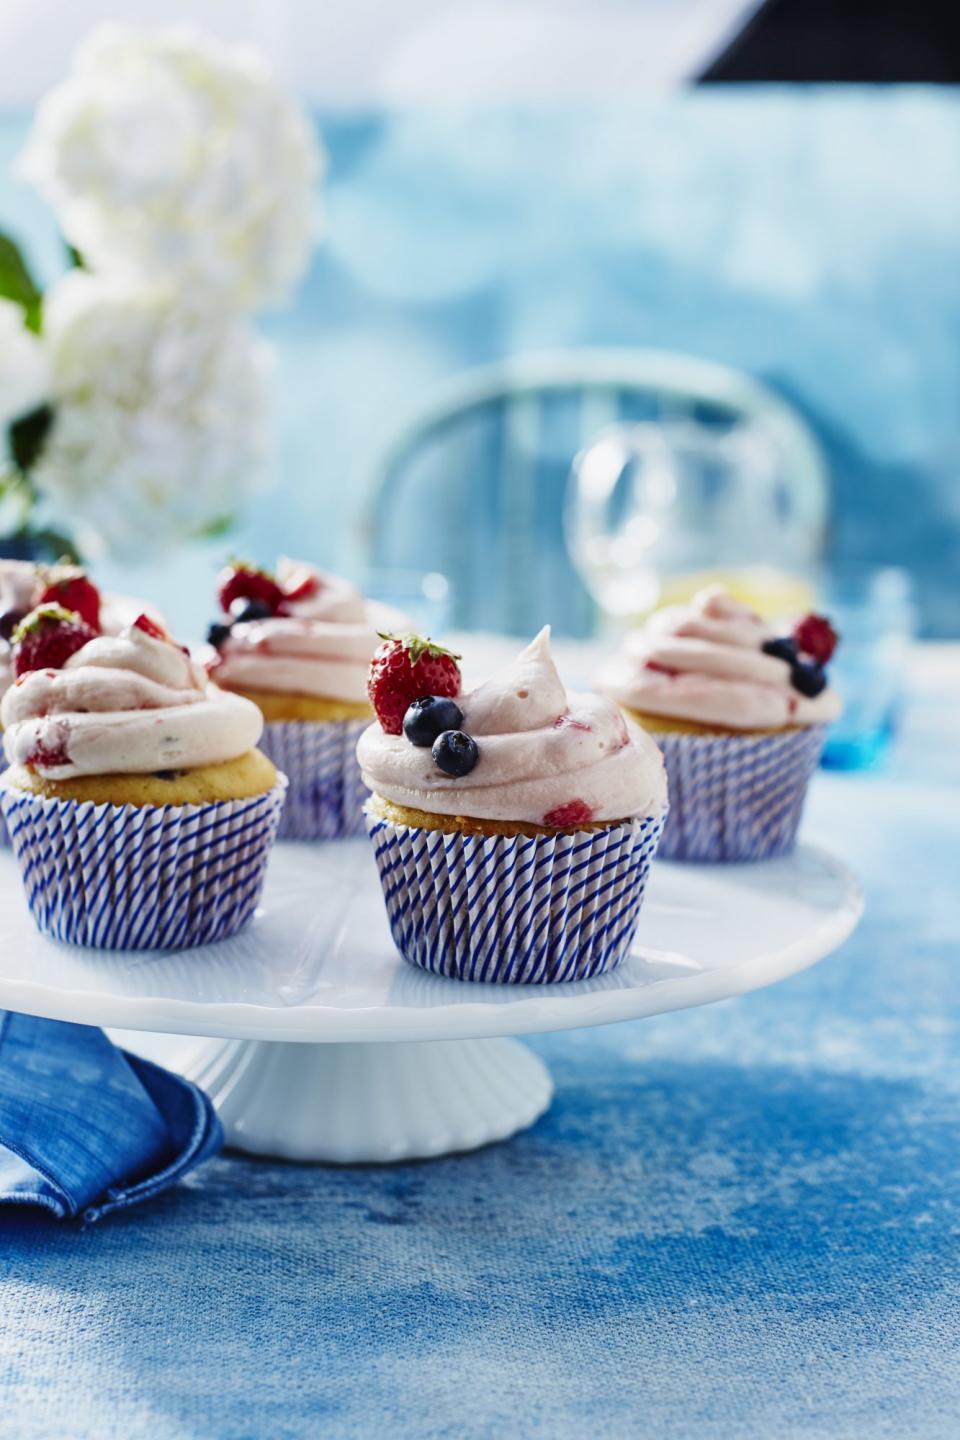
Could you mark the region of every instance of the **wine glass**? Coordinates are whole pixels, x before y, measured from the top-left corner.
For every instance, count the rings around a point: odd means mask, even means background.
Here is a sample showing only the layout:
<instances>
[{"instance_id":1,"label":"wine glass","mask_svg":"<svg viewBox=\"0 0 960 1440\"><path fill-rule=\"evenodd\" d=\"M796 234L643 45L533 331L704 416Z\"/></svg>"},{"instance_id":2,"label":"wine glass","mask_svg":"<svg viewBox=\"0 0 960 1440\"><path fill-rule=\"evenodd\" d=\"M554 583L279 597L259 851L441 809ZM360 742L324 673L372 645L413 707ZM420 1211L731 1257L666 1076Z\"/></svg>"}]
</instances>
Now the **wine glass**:
<instances>
[{"instance_id":1,"label":"wine glass","mask_svg":"<svg viewBox=\"0 0 960 1440\"><path fill-rule=\"evenodd\" d=\"M604 615L622 623L636 622L658 604L688 598L700 585L720 581L767 616L804 610L812 598L809 578L821 553L824 522L822 494L786 472L778 446L760 425L747 421L720 426L684 419L609 425L574 459L565 508L566 538L572 561Z\"/></svg>"}]
</instances>

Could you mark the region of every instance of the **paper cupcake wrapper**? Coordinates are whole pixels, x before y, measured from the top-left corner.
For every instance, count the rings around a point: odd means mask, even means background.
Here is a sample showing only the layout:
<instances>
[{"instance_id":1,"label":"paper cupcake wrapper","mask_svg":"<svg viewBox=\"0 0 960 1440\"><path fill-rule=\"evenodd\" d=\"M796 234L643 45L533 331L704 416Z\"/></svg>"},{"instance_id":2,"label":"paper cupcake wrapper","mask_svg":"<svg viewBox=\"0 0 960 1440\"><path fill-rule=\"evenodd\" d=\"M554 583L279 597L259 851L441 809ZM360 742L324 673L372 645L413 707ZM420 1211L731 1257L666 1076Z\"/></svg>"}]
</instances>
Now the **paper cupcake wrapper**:
<instances>
[{"instance_id":1,"label":"paper cupcake wrapper","mask_svg":"<svg viewBox=\"0 0 960 1440\"><path fill-rule=\"evenodd\" d=\"M539 984L585 979L615 968L627 953L635 933L650 865L663 829L664 817L639 819L601 831L538 837L461 835L396 825L370 814L368 822L394 942L405 960L427 971L466 981Z\"/></svg>"},{"instance_id":2,"label":"paper cupcake wrapper","mask_svg":"<svg viewBox=\"0 0 960 1440\"><path fill-rule=\"evenodd\" d=\"M279 722L266 724L259 747L288 778L289 786L279 829L279 838L297 840L331 839L365 833L363 806L370 793L363 784L356 756L357 741L370 722L362 720L319 722Z\"/></svg>"},{"instance_id":3,"label":"paper cupcake wrapper","mask_svg":"<svg viewBox=\"0 0 960 1440\"><path fill-rule=\"evenodd\" d=\"M657 733L653 736L665 756L670 809L659 852L662 859L710 862L742 862L776 857L794 849L808 783L818 764L826 733L823 725L765 735L700 735Z\"/></svg>"},{"instance_id":4,"label":"paper cupcake wrapper","mask_svg":"<svg viewBox=\"0 0 960 1440\"><path fill-rule=\"evenodd\" d=\"M58 941L105 950L183 949L227 938L247 924L259 900L269 853L276 831L287 785L282 774L273 789L257 797L202 806L135 807L49 799L10 789L0 791L0 799L21 873L27 900L39 929Z\"/></svg>"},{"instance_id":5,"label":"paper cupcake wrapper","mask_svg":"<svg viewBox=\"0 0 960 1440\"><path fill-rule=\"evenodd\" d=\"M0 849L9 848L11 843L8 830L1 809L0 811ZM2 784L2 777L4 772L8 767L3 757L2 742L2 737L0 737L0 784Z\"/></svg>"}]
</instances>

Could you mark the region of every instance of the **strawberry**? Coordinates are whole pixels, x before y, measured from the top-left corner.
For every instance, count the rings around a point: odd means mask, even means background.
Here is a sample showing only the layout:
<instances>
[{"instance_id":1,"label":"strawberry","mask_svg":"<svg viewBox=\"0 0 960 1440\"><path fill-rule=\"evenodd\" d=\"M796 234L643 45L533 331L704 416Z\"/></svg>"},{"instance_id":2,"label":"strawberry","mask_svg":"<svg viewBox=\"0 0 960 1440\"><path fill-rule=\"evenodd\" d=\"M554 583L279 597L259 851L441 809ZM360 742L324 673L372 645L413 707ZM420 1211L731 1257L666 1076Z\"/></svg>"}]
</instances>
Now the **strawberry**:
<instances>
[{"instance_id":1,"label":"strawberry","mask_svg":"<svg viewBox=\"0 0 960 1440\"><path fill-rule=\"evenodd\" d=\"M293 588L288 588L285 592L286 601L295 602L311 598L317 594L320 588L320 581L316 576L308 575Z\"/></svg>"},{"instance_id":2,"label":"strawberry","mask_svg":"<svg viewBox=\"0 0 960 1440\"><path fill-rule=\"evenodd\" d=\"M554 730L569 729L590 733L591 729L589 723L575 717L568 711L558 717L555 721L553 726Z\"/></svg>"},{"instance_id":3,"label":"strawberry","mask_svg":"<svg viewBox=\"0 0 960 1440\"><path fill-rule=\"evenodd\" d=\"M76 614L56 605L45 605L32 610L18 626L13 635L12 657L14 674L18 677L35 670L49 668L60 669L71 656L96 636L96 631Z\"/></svg>"},{"instance_id":4,"label":"strawberry","mask_svg":"<svg viewBox=\"0 0 960 1440\"><path fill-rule=\"evenodd\" d=\"M150 637L167 644L174 645L185 655L190 659L190 650L188 646L178 644L163 627L163 626L143 611L133 622L132 628L137 628Z\"/></svg>"},{"instance_id":5,"label":"strawberry","mask_svg":"<svg viewBox=\"0 0 960 1440\"><path fill-rule=\"evenodd\" d=\"M69 765L70 761L66 746L66 736L57 734L52 740L48 738L39 738L35 740L33 747L26 758L26 764L32 768L41 767L48 769Z\"/></svg>"},{"instance_id":6,"label":"strawberry","mask_svg":"<svg viewBox=\"0 0 960 1440\"><path fill-rule=\"evenodd\" d=\"M272 614L283 613L285 595L273 575L244 561L232 560L221 572L218 578L218 598L224 613L230 614L236 602L238 610L250 601L257 601L268 607Z\"/></svg>"},{"instance_id":7,"label":"strawberry","mask_svg":"<svg viewBox=\"0 0 960 1440\"><path fill-rule=\"evenodd\" d=\"M398 735L402 734L404 714L412 702L425 695L452 698L460 694L461 676L457 662L460 657L429 640L413 634L400 637L380 632L383 642L374 655L370 665L367 688L369 697L383 730L389 734Z\"/></svg>"},{"instance_id":8,"label":"strawberry","mask_svg":"<svg viewBox=\"0 0 960 1440\"><path fill-rule=\"evenodd\" d=\"M799 620L793 628L792 637L799 650L821 665L826 664L834 653L839 637L830 622L826 617L811 613Z\"/></svg>"},{"instance_id":9,"label":"strawberry","mask_svg":"<svg viewBox=\"0 0 960 1440\"><path fill-rule=\"evenodd\" d=\"M170 638L160 625L145 613L141 613L133 622L133 628L137 628L152 638L169 643Z\"/></svg>"},{"instance_id":10,"label":"strawberry","mask_svg":"<svg viewBox=\"0 0 960 1440\"><path fill-rule=\"evenodd\" d=\"M57 605L80 616L82 620L99 633L100 629L100 593L80 567L60 563L40 572L43 588L38 605Z\"/></svg>"},{"instance_id":11,"label":"strawberry","mask_svg":"<svg viewBox=\"0 0 960 1440\"><path fill-rule=\"evenodd\" d=\"M543 824L552 827L568 829L591 823L593 815L592 809L583 800L575 799L565 804L557 807L544 815Z\"/></svg>"},{"instance_id":12,"label":"strawberry","mask_svg":"<svg viewBox=\"0 0 960 1440\"><path fill-rule=\"evenodd\" d=\"M284 582L282 587L285 599L291 603L313 598L323 588L323 584L318 575L306 566L293 566L289 574L284 577Z\"/></svg>"}]
</instances>

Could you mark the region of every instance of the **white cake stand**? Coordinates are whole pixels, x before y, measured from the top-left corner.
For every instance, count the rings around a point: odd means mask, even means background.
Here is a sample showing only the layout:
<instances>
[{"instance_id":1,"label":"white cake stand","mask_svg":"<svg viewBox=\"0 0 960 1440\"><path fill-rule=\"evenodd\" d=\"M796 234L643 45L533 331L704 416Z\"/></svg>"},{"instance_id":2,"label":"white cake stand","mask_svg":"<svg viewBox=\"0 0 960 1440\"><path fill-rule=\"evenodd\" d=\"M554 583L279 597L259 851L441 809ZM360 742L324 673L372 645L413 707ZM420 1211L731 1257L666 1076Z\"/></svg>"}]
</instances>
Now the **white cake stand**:
<instances>
[{"instance_id":1,"label":"white cake stand","mask_svg":"<svg viewBox=\"0 0 960 1440\"><path fill-rule=\"evenodd\" d=\"M678 866L655 861L633 953L618 971L588 982L542 987L471 985L427 975L400 961L391 941L368 841L362 839L325 845L278 845L259 912L246 932L233 940L187 952L106 953L61 946L39 936L28 913L11 853L0 852L0 1008L122 1030L122 1044L191 1076L214 1099L232 1146L262 1155L337 1162L381 1162L470 1150L531 1125L551 1103L552 1081L540 1058L508 1036L597 1025L706 1004L776 982L828 955L850 934L862 912L862 893L852 873L821 849L804 846L788 859L745 866Z\"/></svg>"}]
</instances>

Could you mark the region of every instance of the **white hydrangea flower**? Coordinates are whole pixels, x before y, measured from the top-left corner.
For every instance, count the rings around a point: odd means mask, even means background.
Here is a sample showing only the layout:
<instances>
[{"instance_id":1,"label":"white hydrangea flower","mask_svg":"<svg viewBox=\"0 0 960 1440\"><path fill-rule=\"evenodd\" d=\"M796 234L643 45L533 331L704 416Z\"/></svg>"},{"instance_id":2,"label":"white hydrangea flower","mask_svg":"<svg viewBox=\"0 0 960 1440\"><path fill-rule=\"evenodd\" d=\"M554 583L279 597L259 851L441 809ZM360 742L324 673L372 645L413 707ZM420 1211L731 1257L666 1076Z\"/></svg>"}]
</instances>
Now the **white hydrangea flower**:
<instances>
[{"instance_id":1,"label":"white hydrangea flower","mask_svg":"<svg viewBox=\"0 0 960 1440\"><path fill-rule=\"evenodd\" d=\"M25 328L23 310L19 305L0 298L0 431L4 431L11 422L28 413L48 398L49 379L45 353L40 340L30 331ZM0 436L0 452L4 446Z\"/></svg>"},{"instance_id":2,"label":"white hydrangea flower","mask_svg":"<svg viewBox=\"0 0 960 1440\"><path fill-rule=\"evenodd\" d=\"M42 101L20 167L52 205L65 235L92 268L215 288L230 302L251 308L285 301L306 267L315 234L314 192L325 159L308 118L276 83L256 52L221 45L184 28L146 32L114 24L97 27L76 52L69 76Z\"/></svg>"},{"instance_id":3,"label":"white hydrangea flower","mask_svg":"<svg viewBox=\"0 0 960 1440\"><path fill-rule=\"evenodd\" d=\"M268 479L270 347L255 336L243 319L207 298L144 288L76 270L49 292L45 309L45 334L51 362L51 398L56 410L53 429L32 476L57 516L91 524L115 552L133 556L218 529L240 511L246 497Z\"/></svg>"}]
</instances>

